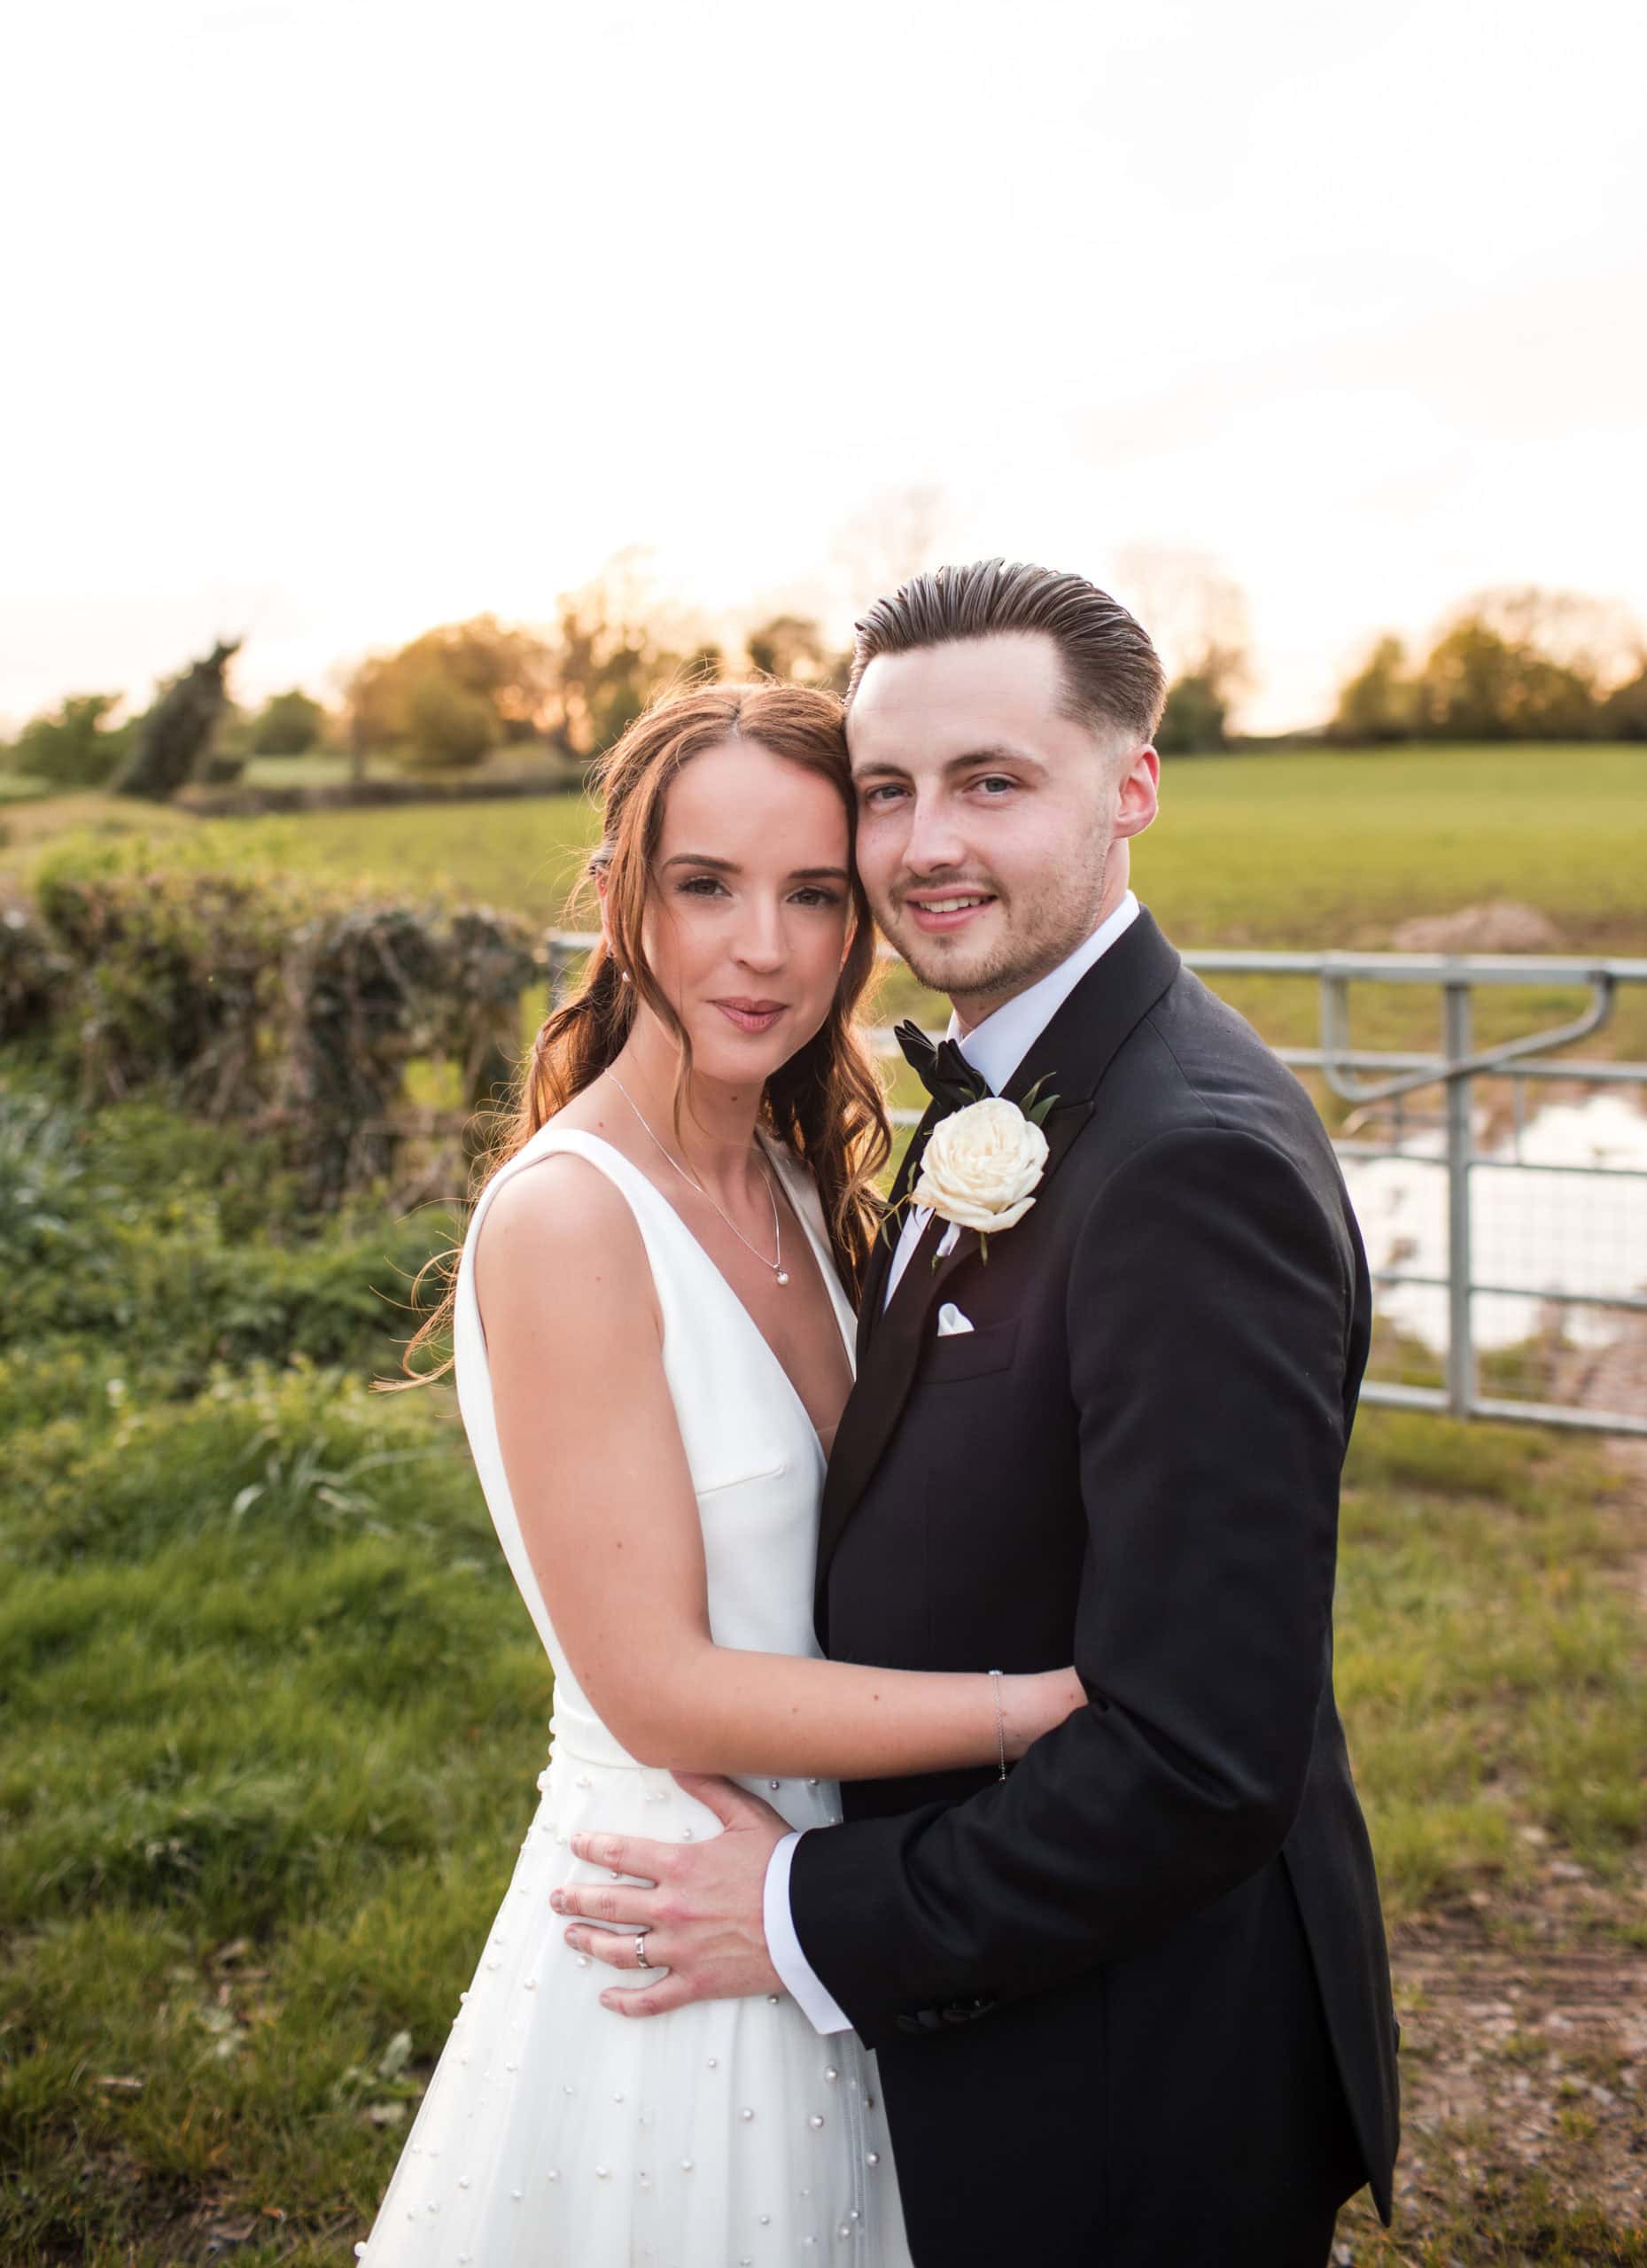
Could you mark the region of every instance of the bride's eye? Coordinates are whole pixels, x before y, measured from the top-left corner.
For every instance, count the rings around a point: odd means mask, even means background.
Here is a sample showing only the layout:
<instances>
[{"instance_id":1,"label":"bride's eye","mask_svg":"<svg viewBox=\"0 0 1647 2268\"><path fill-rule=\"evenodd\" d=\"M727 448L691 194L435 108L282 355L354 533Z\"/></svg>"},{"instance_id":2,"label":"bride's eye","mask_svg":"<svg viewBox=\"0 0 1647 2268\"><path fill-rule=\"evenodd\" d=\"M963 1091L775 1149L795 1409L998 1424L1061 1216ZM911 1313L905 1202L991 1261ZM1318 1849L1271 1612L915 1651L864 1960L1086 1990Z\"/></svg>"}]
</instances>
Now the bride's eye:
<instances>
[{"instance_id":1,"label":"bride's eye","mask_svg":"<svg viewBox=\"0 0 1647 2268\"><path fill-rule=\"evenodd\" d=\"M840 892L823 887L809 885L794 893L794 902L813 907L837 907L843 902Z\"/></svg>"},{"instance_id":2,"label":"bride's eye","mask_svg":"<svg viewBox=\"0 0 1647 2268\"><path fill-rule=\"evenodd\" d=\"M724 886L718 877L708 874L686 879L680 886L682 894L706 896L724 892Z\"/></svg>"}]
</instances>

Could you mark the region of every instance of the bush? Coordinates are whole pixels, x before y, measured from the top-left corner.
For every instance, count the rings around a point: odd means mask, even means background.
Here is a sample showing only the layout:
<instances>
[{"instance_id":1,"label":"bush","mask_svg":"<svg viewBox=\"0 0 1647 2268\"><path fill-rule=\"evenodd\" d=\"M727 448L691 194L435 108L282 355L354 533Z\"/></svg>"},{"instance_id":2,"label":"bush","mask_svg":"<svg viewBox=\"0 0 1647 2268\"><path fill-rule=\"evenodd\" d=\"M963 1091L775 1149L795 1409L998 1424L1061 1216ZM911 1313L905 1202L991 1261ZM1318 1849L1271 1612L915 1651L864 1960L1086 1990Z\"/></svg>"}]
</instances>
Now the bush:
<instances>
[{"instance_id":1,"label":"bush","mask_svg":"<svg viewBox=\"0 0 1647 2268\"><path fill-rule=\"evenodd\" d=\"M218 642L211 652L167 687L136 726L129 757L114 781L114 792L166 802L193 776L229 705L226 678L227 665L238 649L238 641Z\"/></svg>"},{"instance_id":2,"label":"bush","mask_svg":"<svg viewBox=\"0 0 1647 2268\"><path fill-rule=\"evenodd\" d=\"M128 1383L140 1372L167 1397L200 1392L217 1364L301 1360L388 1377L399 1374L400 1349L427 1311L412 1302L411 1287L424 1262L450 1245L453 1220L441 1209L399 1219L348 1209L327 1220L307 1211L302 1185L284 1172L272 1140L252 1144L226 1129L192 1127L172 1111L145 1102L88 1115L15 1084L0 1087L0 1274L11 1290L0 1319L0 1353L56 1368L58 1348L106 1344ZM84 1399L75 1401L77 1423L89 1415Z\"/></svg>"},{"instance_id":3,"label":"bush","mask_svg":"<svg viewBox=\"0 0 1647 2268\"><path fill-rule=\"evenodd\" d=\"M1204 675L1187 675L1175 680L1169 690L1155 742L1161 755L1220 753L1225 747L1226 705L1216 685Z\"/></svg>"},{"instance_id":4,"label":"bush","mask_svg":"<svg viewBox=\"0 0 1647 2268\"><path fill-rule=\"evenodd\" d=\"M277 1009L281 948L291 914L269 887L256 879L214 874L159 874L120 870L113 860L81 866L60 858L43 869L37 883L39 909L54 942L75 971L72 1006L82 1098L93 1103L119 1099L156 1079L175 1082L179 1093L215 1116L248 1110L268 1091L268 1072L262 1035Z\"/></svg>"},{"instance_id":5,"label":"bush","mask_svg":"<svg viewBox=\"0 0 1647 2268\"><path fill-rule=\"evenodd\" d=\"M441 672L432 669L417 680L406 698L407 743L400 758L410 768L469 767L479 764L501 737L496 713L491 703L481 695L470 692Z\"/></svg>"},{"instance_id":6,"label":"bush","mask_svg":"<svg viewBox=\"0 0 1647 2268\"><path fill-rule=\"evenodd\" d=\"M1625 741L1647 741L1647 667L1643 667L1635 677L1614 689L1604 703L1601 726L1606 737Z\"/></svg>"},{"instance_id":7,"label":"bush","mask_svg":"<svg viewBox=\"0 0 1647 2268\"><path fill-rule=\"evenodd\" d=\"M69 974L68 963L54 947L37 913L25 905L0 903L0 1039L13 1038L48 1024L60 1005Z\"/></svg>"},{"instance_id":8,"label":"bush","mask_svg":"<svg viewBox=\"0 0 1647 2268\"><path fill-rule=\"evenodd\" d=\"M134 728L130 724L112 727L106 720L120 705L120 695L92 695L66 699L54 714L39 717L24 726L11 753L11 765L19 773L39 778L59 789L100 788L112 777L129 753Z\"/></svg>"},{"instance_id":9,"label":"bush","mask_svg":"<svg viewBox=\"0 0 1647 2268\"><path fill-rule=\"evenodd\" d=\"M203 785L218 786L232 784L242 777L245 770L246 756L230 747L218 745L208 750L196 765L194 778Z\"/></svg>"},{"instance_id":10,"label":"bush","mask_svg":"<svg viewBox=\"0 0 1647 2268\"><path fill-rule=\"evenodd\" d=\"M37 878L39 933L62 971L50 998L59 1054L72 1058L82 1103L102 1107L153 1090L200 1113L209 1122L262 1122L315 1206L327 1208L391 1171L403 1128L394 1118L412 1063L431 1055L456 1068L467 1107L483 1105L512 1068L520 994L535 978L534 935L523 920L484 909L386 904L348 892L251 874L146 869L141 848L50 861ZM21 1004L35 998L20 944L15 988ZM9 964L0 955L0 1002Z\"/></svg>"},{"instance_id":11,"label":"bush","mask_svg":"<svg viewBox=\"0 0 1647 2268\"><path fill-rule=\"evenodd\" d=\"M1407 674L1405 649L1399 638L1387 636L1378 640L1363 669L1342 687L1328 736L1335 742L1359 746L1400 742L1412 737L1418 712L1420 689Z\"/></svg>"},{"instance_id":12,"label":"bush","mask_svg":"<svg viewBox=\"0 0 1647 2268\"><path fill-rule=\"evenodd\" d=\"M290 756L307 753L320 744L326 725L326 711L321 703L298 687L270 697L252 724L247 735L252 754L269 756Z\"/></svg>"}]
</instances>

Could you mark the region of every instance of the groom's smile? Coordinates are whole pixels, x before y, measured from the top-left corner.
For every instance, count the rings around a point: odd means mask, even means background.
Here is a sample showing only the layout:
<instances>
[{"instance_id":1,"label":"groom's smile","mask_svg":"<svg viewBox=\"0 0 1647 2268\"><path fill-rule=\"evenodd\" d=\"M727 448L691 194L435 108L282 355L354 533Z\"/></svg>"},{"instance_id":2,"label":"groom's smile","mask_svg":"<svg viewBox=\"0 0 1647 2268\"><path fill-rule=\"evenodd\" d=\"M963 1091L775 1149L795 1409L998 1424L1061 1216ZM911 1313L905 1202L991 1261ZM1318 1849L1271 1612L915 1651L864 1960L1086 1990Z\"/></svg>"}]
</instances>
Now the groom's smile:
<instances>
[{"instance_id":1,"label":"groom's smile","mask_svg":"<svg viewBox=\"0 0 1647 2268\"><path fill-rule=\"evenodd\" d=\"M943 892L905 892L902 902L918 928L929 935L950 934L968 925L978 913L998 902L994 892L959 892L952 889Z\"/></svg>"}]
</instances>

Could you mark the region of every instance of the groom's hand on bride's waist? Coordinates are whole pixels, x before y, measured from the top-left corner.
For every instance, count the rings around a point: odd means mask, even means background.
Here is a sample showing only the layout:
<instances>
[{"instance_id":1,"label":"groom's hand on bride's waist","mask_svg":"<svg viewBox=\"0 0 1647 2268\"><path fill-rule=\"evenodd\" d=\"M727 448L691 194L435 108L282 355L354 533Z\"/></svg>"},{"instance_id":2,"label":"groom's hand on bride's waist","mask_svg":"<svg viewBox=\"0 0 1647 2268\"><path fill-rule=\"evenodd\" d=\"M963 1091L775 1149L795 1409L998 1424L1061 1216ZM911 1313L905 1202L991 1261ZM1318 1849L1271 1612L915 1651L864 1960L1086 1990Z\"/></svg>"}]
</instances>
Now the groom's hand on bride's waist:
<instances>
[{"instance_id":1,"label":"groom's hand on bride's waist","mask_svg":"<svg viewBox=\"0 0 1647 2268\"><path fill-rule=\"evenodd\" d=\"M573 1836L571 1847L579 1859L610 1870L613 1880L568 1884L551 1894L555 1912L579 1917L564 1933L574 1949L625 1972L625 1982L602 1993L602 2005L628 2016L656 2015L700 2000L742 1997L783 1989L766 1947L762 1920L765 1881L772 1852L789 1827L773 1807L720 1778L678 1774L679 1783L716 1814L726 1831L699 1842L674 1843L593 1831ZM637 1957L637 1928L649 1965L669 1973L650 1985L631 1981L646 1971Z\"/></svg>"}]
</instances>

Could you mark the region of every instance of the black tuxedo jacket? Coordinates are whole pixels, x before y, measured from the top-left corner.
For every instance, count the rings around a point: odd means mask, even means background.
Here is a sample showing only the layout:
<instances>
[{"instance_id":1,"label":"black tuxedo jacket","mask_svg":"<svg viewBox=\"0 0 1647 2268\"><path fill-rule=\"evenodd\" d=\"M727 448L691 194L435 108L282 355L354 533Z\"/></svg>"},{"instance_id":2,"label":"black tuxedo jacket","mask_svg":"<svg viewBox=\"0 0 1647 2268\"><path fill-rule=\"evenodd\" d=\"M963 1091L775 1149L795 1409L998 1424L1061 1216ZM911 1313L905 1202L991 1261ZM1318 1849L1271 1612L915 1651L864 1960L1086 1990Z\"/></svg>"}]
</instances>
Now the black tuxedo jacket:
<instances>
[{"instance_id":1,"label":"black tuxedo jacket","mask_svg":"<svg viewBox=\"0 0 1647 2268\"><path fill-rule=\"evenodd\" d=\"M790 1877L793 1915L804 1953L879 2058L911 2241L922 2268L1014 2262L1278 2267L1309 2259L1338 2202L1367 2180L1387 2220L1398 2127L1395 2026L1376 1877L1333 1695L1332 1623L1339 1483L1371 1329L1367 1267L1332 1149L1305 1092L1244 1021L1195 980L1145 913L1070 993L1005 1091L1053 1093L1049 1161L1031 1212L983 1251L971 1231L935 1266L936 1222L881 1313L896 1223L878 1243L861 1305L858 1380L839 1428L823 1501L816 1614L831 1657L907 1668L1031 1671L1075 1661L1089 1701L1012 1769L854 1784L844 1790L846 1824L802 1838ZM937 1309L949 1300L975 1327L938 1338ZM899 1189L910 1183L933 1110L912 1143Z\"/></svg>"}]
</instances>

